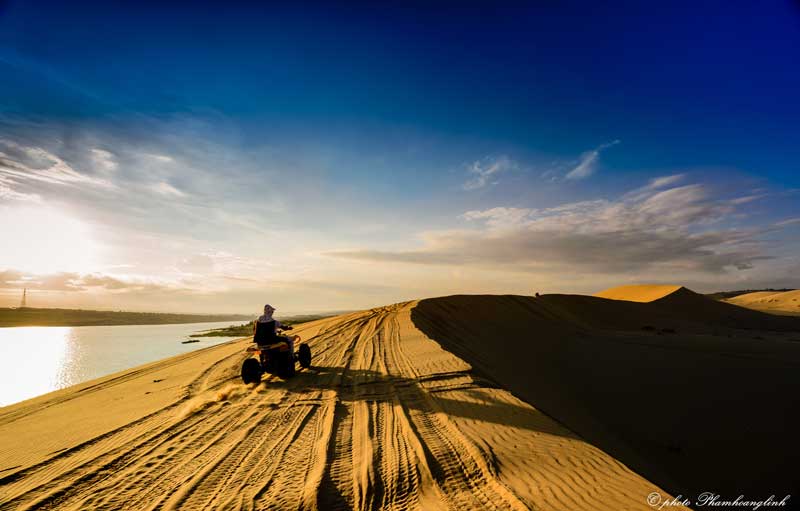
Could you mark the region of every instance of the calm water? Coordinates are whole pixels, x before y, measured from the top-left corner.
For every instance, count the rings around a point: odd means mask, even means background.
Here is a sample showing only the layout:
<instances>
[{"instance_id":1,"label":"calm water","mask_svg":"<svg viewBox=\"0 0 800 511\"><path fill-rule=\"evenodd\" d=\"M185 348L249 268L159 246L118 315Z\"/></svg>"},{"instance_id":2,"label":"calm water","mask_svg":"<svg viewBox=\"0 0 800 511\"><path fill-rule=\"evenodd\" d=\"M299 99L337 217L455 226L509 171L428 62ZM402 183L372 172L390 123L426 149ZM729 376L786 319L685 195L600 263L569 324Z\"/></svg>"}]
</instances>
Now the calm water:
<instances>
[{"instance_id":1,"label":"calm water","mask_svg":"<svg viewBox=\"0 0 800 511\"><path fill-rule=\"evenodd\" d=\"M181 344L191 334L201 330L228 326L231 322L166 325L97 326L67 327L22 327L0 328L0 406L4 406L55 390L149 362L228 341L234 338L226 337L199 338L199 343Z\"/></svg>"}]
</instances>

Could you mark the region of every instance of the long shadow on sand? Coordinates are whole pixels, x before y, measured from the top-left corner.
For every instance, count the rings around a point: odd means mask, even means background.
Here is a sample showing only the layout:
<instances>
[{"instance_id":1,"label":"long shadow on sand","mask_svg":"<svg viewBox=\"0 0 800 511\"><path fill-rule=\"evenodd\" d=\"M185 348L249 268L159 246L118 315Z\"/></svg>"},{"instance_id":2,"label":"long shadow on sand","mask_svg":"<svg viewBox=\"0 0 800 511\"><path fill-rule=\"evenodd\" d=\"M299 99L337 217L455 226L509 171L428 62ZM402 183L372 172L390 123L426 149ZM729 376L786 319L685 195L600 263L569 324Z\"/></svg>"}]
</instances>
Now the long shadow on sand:
<instances>
[{"instance_id":1,"label":"long shadow on sand","mask_svg":"<svg viewBox=\"0 0 800 511\"><path fill-rule=\"evenodd\" d=\"M426 414L442 413L447 416L491 423L569 438L577 438L573 433L539 411L529 406L520 406L494 398L486 389L497 388L496 384L468 372L445 373L418 378L410 378L368 370L339 367L314 366L299 372L289 380L272 379L266 384L271 388L307 394L311 391L335 392L338 400L334 415L333 432L339 431L351 412L351 408L347 404L359 401L369 403L385 403L402 406L408 414L420 412ZM323 509L348 509L348 503L331 477L331 470L326 470L321 481L320 500ZM328 445L328 459L335 459L335 441Z\"/></svg>"},{"instance_id":2,"label":"long shadow on sand","mask_svg":"<svg viewBox=\"0 0 800 511\"><path fill-rule=\"evenodd\" d=\"M370 370L352 369L341 367L314 366L299 372L290 380L273 380L268 383L269 388L282 388L291 392L307 392L311 390L334 391L342 402L362 401L396 403L406 408L429 412L442 412L449 416L454 416L570 438L579 438L570 431L549 417L534 408L501 401L492 397L481 389L497 388L496 384L467 372L437 374L417 379L385 374ZM456 393L467 396L469 400L453 398ZM451 383L447 380L458 380Z\"/></svg>"},{"instance_id":3,"label":"long shadow on sand","mask_svg":"<svg viewBox=\"0 0 800 511\"><path fill-rule=\"evenodd\" d=\"M520 406L494 398L484 390L498 387L494 383L477 377L470 372L442 373L420 378L410 378L368 370L339 367L313 366L298 373L289 380L274 379L267 383L269 388L307 394L311 391L335 392L338 400L334 415L333 432L339 431L351 412L348 403L358 402L385 403L402 406L408 414L421 412L427 414L442 413L447 416L492 423L568 438L577 438L573 433L539 411L529 406ZM348 503L331 477L331 470L326 470L321 481L320 498L321 509L348 509ZM329 442L328 460L336 458L335 442ZM458 400L455 395L463 397Z\"/></svg>"}]
</instances>

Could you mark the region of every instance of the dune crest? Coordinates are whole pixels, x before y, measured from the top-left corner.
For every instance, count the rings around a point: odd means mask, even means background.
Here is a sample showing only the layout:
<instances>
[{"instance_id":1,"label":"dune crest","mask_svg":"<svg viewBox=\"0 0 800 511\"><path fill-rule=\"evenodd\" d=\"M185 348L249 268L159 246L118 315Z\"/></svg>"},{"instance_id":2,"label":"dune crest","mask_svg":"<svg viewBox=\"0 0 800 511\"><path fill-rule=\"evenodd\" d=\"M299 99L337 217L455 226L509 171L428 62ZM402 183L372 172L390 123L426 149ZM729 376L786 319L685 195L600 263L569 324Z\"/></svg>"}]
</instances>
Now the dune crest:
<instances>
[{"instance_id":1,"label":"dune crest","mask_svg":"<svg viewBox=\"0 0 800 511\"><path fill-rule=\"evenodd\" d=\"M643 303L650 302L663 298L681 289L683 286L675 285L645 284L640 285L629 285L619 286L607 289L595 294L596 297L626 301L639 302Z\"/></svg>"}]
</instances>

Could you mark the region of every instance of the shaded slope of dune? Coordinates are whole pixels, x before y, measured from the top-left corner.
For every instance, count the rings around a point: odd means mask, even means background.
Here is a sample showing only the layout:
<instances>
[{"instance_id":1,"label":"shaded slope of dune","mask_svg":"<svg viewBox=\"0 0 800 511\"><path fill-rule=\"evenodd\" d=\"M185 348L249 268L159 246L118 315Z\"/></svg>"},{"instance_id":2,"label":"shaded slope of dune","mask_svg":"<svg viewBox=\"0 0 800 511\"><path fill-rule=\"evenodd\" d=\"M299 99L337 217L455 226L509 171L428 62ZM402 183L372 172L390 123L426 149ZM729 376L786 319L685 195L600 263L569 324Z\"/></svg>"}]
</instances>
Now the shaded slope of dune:
<instances>
[{"instance_id":1,"label":"shaded slope of dune","mask_svg":"<svg viewBox=\"0 0 800 511\"><path fill-rule=\"evenodd\" d=\"M794 328L795 321L770 317L760 312L769 312L766 305L760 306L754 304L775 304L774 308L785 308L791 299L800 297L800 291L792 291L785 293L755 292L725 301L716 300L696 293L682 286L651 285L618 286L602 291L594 296L625 302L654 303L659 307L640 307L639 315L667 314L673 316L678 320L688 320L693 323L704 325L726 325L741 329L766 330L784 330Z\"/></svg>"},{"instance_id":2,"label":"shaded slope of dune","mask_svg":"<svg viewBox=\"0 0 800 511\"><path fill-rule=\"evenodd\" d=\"M781 331L796 330L798 322L792 318L775 317L771 315L735 306L703 296L685 288L681 289L651 303L661 310L678 317L700 324L717 324L738 329L768 330Z\"/></svg>"},{"instance_id":3,"label":"shaded slope of dune","mask_svg":"<svg viewBox=\"0 0 800 511\"><path fill-rule=\"evenodd\" d=\"M798 319L766 314L711 299L683 287L679 288L651 302L645 303L580 295L545 295L541 301L536 302L538 311L548 311L554 317L558 317L562 328L578 328L592 332L598 330L667 330L679 333L733 335L742 330L793 331L798 329Z\"/></svg>"},{"instance_id":4,"label":"shaded slope of dune","mask_svg":"<svg viewBox=\"0 0 800 511\"><path fill-rule=\"evenodd\" d=\"M793 460L800 459L800 448L794 438L800 426L800 414L793 400L800 391L800 320L763 314L710 300L681 287L647 304L583 296L547 295L537 298L513 296L456 296L419 301L411 316L418 329L510 390L654 482L684 496L712 490L734 498L742 493L765 496L800 488ZM763 327L773 333L752 330Z\"/></svg>"},{"instance_id":5,"label":"shaded slope of dune","mask_svg":"<svg viewBox=\"0 0 800 511\"><path fill-rule=\"evenodd\" d=\"M238 375L248 341L238 341L167 359L0 409L0 509L207 510L219 509L422 510L647 510L646 496L654 491L665 492L551 418L475 372L467 362L440 347L411 322L414 302L322 320L296 328L314 351L314 367L287 381L271 377L260 385L242 385ZM470 332L475 327L456 314L453 326Z\"/></svg>"}]
</instances>

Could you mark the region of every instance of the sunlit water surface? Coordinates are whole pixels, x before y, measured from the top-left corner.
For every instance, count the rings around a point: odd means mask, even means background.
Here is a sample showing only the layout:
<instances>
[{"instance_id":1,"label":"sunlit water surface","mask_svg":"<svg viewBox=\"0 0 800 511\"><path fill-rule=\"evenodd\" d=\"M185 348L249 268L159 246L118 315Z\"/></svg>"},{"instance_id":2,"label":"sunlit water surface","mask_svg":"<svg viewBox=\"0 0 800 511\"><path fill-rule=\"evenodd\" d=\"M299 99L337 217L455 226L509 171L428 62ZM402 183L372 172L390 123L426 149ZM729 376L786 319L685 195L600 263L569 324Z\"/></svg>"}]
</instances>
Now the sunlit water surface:
<instances>
[{"instance_id":1,"label":"sunlit water surface","mask_svg":"<svg viewBox=\"0 0 800 511\"><path fill-rule=\"evenodd\" d=\"M76 327L22 327L0 328L0 406L4 406L55 390L160 359L228 341L232 337L217 337L199 338L197 343L182 344L191 334L201 330L228 326L231 322L166 325L86 326Z\"/></svg>"}]
</instances>

